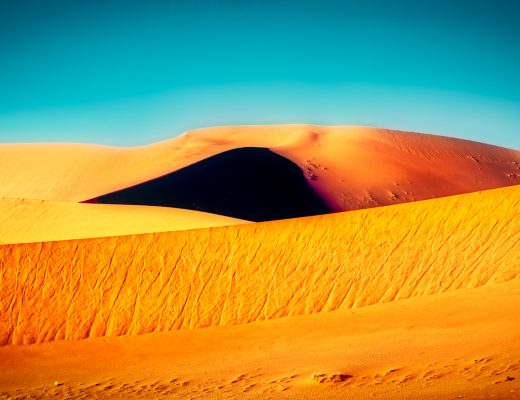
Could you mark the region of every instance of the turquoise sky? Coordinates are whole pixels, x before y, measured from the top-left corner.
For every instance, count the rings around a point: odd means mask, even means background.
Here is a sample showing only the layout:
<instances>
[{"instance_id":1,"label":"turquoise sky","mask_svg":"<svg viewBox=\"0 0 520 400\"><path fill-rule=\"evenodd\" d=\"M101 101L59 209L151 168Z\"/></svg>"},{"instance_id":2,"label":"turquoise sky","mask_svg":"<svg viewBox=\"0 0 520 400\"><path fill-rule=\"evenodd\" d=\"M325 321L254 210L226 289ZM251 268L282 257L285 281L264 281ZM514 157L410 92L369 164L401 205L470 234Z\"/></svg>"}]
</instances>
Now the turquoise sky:
<instances>
[{"instance_id":1,"label":"turquoise sky","mask_svg":"<svg viewBox=\"0 0 520 400\"><path fill-rule=\"evenodd\" d=\"M5 0L0 3L0 142L66 141L127 145L143 144L172 137L188 129L215 125L293 123L368 125L449 135L520 149L520 1L403 1L377 0L355 1L208 1L101 1Z\"/></svg>"}]
</instances>

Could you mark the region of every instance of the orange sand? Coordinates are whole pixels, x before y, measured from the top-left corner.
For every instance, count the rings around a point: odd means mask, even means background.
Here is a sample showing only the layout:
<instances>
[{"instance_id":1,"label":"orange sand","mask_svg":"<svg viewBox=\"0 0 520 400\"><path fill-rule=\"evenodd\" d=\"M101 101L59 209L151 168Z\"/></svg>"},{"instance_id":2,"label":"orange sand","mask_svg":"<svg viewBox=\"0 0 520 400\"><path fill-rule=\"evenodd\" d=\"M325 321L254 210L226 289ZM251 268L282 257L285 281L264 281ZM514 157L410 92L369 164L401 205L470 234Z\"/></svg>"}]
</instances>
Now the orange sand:
<instances>
[{"instance_id":1,"label":"orange sand","mask_svg":"<svg viewBox=\"0 0 520 400\"><path fill-rule=\"evenodd\" d=\"M172 140L132 149L84 145L0 145L0 240L14 243L0 245L0 356L0 399L96 398L361 399L520 399L520 184L520 152L482 144L436 136L358 127L327 127L288 125L267 127L223 127L193 131ZM269 148L299 165L311 185L334 210L363 210L253 224L217 215L155 207L72 204L157 177L226 150L253 146Z\"/></svg>"},{"instance_id":2,"label":"orange sand","mask_svg":"<svg viewBox=\"0 0 520 400\"><path fill-rule=\"evenodd\" d=\"M183 327L198 328L219 325L232 325L282 317L357 307L513 280L520 272L519 230L520 185L490 191L358 211L279 221L186 231L70 241L0 246L0 343L28 344L59 339L77 339L100 336L115 336L176 329Z\"/></svg>"},{"instance_id":3,"label":"orange sand","mask_svg":"<svg viewBox=\"0 0 520 400\"><path fill-rule=\"evenodd\" d=\"M170 208L137 206L66 203L38 200L1 198L0 203L0 244L9 244L87 238L123 235L142 233L161 232L240 224L248 222L228 217L190 210Z\"/></svg>"},{"instance_id":4,"label":"orange sand","mask_svg":"<svg viewBox=\"0 0 520 400\"><path fill-rule=\"evenodd\" d=\"M114 338L99 338L73 342L61 341L29 346L5 346L0 349L0 399L22 398L131 399L165 398L268 399L514 399L520 398L520 320L517 315L520 304L520 281L515 279L510 282L358 308L258 322L244 325L169 332ZM332 375L339 372L351 376L341 383L317 383L312 376L316 374Z\"/></svg>"},{"instance_id":5,"label":"orange sand","mask_svg":"<svg viewBox=\"0 0 520 400\"><path fill-rule=\"evenodd\" d=\"M311 184L324 198L334 210L349 210L419 200L511 185L520 183L520 152L488 145L445 137L362 127L326 127L302 125L219 127L192 131L171 140L135 148L118 148L90 145L64 144L16 144L0 145L0 197L30 198L60 201L83 201L163 175L226 150L242 147L266 147L298 164L304 171Z\"/></svg>"}]
</instances>

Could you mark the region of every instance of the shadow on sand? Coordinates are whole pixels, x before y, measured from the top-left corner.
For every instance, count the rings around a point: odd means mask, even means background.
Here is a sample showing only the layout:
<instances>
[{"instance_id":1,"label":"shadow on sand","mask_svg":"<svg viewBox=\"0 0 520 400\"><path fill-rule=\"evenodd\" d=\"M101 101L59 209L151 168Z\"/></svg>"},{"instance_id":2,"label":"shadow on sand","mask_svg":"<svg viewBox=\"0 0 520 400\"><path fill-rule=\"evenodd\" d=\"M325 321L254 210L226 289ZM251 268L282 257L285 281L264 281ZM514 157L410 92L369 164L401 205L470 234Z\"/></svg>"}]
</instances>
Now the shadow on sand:
<instances>
[{"instance_id":1,"label":"shadow on sand","mask_svg":"<svg viewBox=\"0 0 520 400\"><path fill-rule=\"evenodd\" d=\"M264 221L305 216L329 213L330 209L310 187L300 168L289 160L265 148L240 148L221 153L161 177L86 201L90 203L146 205L184 208L229 216L254 221Z\"/></svg>"}]
</instances>

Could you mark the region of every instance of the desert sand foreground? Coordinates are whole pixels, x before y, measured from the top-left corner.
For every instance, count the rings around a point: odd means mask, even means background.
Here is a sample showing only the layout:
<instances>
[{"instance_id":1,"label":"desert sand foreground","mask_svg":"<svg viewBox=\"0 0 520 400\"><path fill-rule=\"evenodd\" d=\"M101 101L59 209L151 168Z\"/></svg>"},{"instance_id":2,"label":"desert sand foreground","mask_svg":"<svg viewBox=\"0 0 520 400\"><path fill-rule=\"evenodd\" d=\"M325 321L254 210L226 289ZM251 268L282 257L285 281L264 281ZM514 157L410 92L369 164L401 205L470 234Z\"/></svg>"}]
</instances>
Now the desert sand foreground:
<instances>
[{"instance_id":1,"label":"desert sand foreground","mask_svg":"<svg viewBox=\"0 0 520 400\"><path fill-rule=\"evenodd\" d=\"M246 126L207 128L191 131L173 139L142 147L126 148L73 144L0 144L0 197L23 198L73 202L85 201L169 174L226 151L247 147L267 149L285 158L301 170L309 185L325 202L331 211L342 211L421 200L506 186L520 183L520 152L485 144L438 136L363 127L329 127L306 125L277 125L273 126ZM218 192L212 193L213 202L226 194ZM236 171L248 165L234 165ZM205 171L205 176L211 176L212 171ZM279 192L271 195L276 197L281 196Z\"/></svg>"},{"instance_id":2,"label":"desert sand foreground","mask_svg":"<svg viewBox=\"0 0 520 400\"><path fill-rule=\"evenodd\" d=\"M68 203L40 200L0 198L0 244L12 244L112 236L203 228L214 226L220 226L233 225L248 222L233 218L190 210L182 209L159 207L123 205L107 205Z\"/></svg>"},{"instance_id":3,"label":"desert sand foreground","mask_svg":"<svg viewBox=\"0 0 520 400\"><path fill-rule=\"evenodd\" d=\"M235 326L153 333L137 336L89 339L80 341L60 341L28 346L5 346L0 348L0 399L42 398L97 399L123 398L128 399L208 398L225 399L520 399L520 320L517 315L520 304L520 281L515 279L504 283L358 308L264 321ZM337 377L337 382L319 382L324 379Z\"/></svg>"}]
</instances>

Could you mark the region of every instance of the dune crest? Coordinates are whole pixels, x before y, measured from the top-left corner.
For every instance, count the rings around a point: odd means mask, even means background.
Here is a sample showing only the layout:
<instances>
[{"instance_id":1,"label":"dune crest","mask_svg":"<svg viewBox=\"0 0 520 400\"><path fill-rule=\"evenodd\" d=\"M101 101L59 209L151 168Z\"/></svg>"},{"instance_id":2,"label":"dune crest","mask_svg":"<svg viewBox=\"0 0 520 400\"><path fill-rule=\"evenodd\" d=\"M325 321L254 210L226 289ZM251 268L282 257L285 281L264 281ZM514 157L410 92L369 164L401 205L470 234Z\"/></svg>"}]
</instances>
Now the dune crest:
<instances>
[{"instance_id":1,"label":"dune crest","mask_svg":"<svg viewBox=\"0 0 520 400\"><path fill-rule=\"evenodd\" d=\"M233 325L288 316L364 306L459 289L509 281L517 277L520 255L516 246L520 239L518 212L520 205L520 186L353 212L227 227L121 237L0 246L0 344L27 344L62 339L77 339L100 336L115 336L176 329L183 327L198 328L219 325Z\"/></svg>"}]
</instances>

